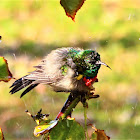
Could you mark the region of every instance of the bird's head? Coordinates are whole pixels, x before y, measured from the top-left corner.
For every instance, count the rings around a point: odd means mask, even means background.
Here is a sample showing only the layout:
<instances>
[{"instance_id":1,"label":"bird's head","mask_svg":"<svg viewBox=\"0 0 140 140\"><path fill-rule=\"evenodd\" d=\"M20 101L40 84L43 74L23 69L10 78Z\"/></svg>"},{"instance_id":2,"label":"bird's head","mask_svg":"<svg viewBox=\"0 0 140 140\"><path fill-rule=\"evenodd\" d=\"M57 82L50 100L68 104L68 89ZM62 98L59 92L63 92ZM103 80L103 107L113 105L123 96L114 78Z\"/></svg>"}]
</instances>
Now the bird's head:
<instances>
[{"instance_id":1,"label":"bird's head","mask_svg":"<svg viewBox=\"0 0 140 140\"><path fill-rule=\"evenodd\" d=\"M78 73L82 74L87 77L91 78L96 76L101 65L104 65L110 68L107 64L103 63L100 59L100 57L99 53L95 52L97 51L89 50L82 50L84 51L80 51L75 55L74 59L75 65L76 63Z\"/></svg>"}]
</instances>

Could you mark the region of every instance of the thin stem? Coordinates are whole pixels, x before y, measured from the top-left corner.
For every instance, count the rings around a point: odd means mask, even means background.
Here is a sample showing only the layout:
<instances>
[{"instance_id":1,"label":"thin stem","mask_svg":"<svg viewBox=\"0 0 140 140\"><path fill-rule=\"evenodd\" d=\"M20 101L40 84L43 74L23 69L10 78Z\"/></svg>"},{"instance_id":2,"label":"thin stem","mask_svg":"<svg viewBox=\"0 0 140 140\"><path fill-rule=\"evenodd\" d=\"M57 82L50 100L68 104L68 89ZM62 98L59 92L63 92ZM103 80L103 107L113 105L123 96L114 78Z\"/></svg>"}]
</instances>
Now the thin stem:
<instances>
[{"instance_id":1,"label":"thin stem","mask_svg":"<svg viewBox=\"0 0 140 140\"><path fill-rule=\"evenodd\" d=\"M61 110L58 114L56 118L56 120L60 118L61 117L63 119L68 117L66 116L71 116L71 114L73 110L77 105L80 101L80 95L74 94L75 93L70 93L70 96L69 94L68 98L65 103Z\"/></svg>"},{"instance_id":2,"label":"thin stem","mask_svg":"<svg viewBox=\"0 0 140 140\"><path fill-rule=\"evenodd\" d=\"M84 114L85 126L85 132L87 140L89 140L87 128L87 107L84 107Z\"/></svg>"},{"instance_id":3,"label":"thin stem","mask_svg":"<svg viewBox=\"0 0 140 140\"><path fill-rule=\"evenodd\" d=\"M63 118L66 118L71 112L72 114L73 109L76 107L80 100L80 97L79 96L75 98L66 110L64 114Z\"/></svg>"}]
</instances>

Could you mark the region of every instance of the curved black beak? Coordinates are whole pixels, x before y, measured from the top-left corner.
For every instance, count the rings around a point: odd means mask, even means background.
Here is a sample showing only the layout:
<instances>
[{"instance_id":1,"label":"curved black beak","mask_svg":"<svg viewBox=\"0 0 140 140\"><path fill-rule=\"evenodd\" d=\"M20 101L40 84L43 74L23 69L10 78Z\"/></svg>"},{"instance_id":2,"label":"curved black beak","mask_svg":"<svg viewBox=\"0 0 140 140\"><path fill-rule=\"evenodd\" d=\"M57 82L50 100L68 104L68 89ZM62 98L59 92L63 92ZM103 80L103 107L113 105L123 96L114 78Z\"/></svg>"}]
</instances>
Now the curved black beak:
<instances>
[{"instance_id":1,"label":"curved black beak","mask_svg":"<svg viewBox=\"0 0 140 140\"><path fill-rule=\"evenodd\" d=\"M112 70L107 64L101 61L97 61L96 64L99 64L104 65Z\"/></svg>"}]
</instances>

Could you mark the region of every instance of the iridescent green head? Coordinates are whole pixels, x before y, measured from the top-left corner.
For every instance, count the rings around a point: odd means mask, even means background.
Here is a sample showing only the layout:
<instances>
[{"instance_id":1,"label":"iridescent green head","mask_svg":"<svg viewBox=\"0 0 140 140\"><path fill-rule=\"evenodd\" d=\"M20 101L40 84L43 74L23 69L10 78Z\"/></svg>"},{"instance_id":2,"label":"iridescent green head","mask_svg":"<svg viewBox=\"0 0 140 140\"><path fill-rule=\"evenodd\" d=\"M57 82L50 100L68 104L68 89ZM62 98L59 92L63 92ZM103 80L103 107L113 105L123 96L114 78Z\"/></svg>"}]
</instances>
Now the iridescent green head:
<instances>
[{"instance_id":1,"label":"iridescent green head","mask_svg":"<svg viewBox=\"0 0 140 140\"><path fill-rule=\"evenodd\" d=\"M84 51L80 51L76 53L75 54L73 57L73 62L74 62L76 66L76 72L77 70L78 74L82 74L84 76L88 78L92 78L96 76L98 72L98 71L100 68L101 64L106 65L108 68L109 66L102 62L101 63L100 56L96 51L90 50L82 50Z\"/></svg>"}]
</instances>

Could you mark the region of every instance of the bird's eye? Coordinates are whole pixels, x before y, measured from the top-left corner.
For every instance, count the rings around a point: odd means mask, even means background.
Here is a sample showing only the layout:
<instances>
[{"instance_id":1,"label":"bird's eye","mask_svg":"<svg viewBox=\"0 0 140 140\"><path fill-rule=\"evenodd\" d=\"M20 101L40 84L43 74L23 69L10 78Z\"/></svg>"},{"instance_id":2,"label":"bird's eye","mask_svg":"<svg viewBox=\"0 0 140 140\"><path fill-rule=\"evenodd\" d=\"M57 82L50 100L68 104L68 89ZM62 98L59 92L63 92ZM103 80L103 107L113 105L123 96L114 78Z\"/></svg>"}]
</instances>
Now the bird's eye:
<instances>
[{"instance_id":1,"label":"bird's eye","mask_svg":"<svg viewBox=\"0 0 140 140\"><path fill-rule=\"evenodd\" d=\"M96 59L99 60L100 60L100 56L98 54Z\"/></svg>"}]
</instances>

